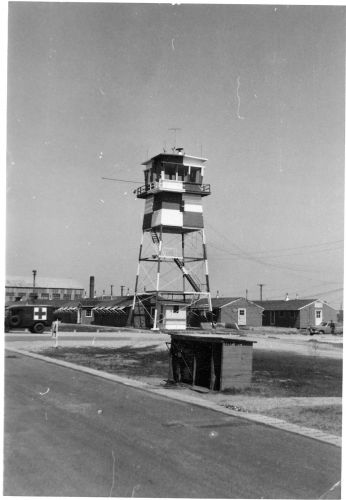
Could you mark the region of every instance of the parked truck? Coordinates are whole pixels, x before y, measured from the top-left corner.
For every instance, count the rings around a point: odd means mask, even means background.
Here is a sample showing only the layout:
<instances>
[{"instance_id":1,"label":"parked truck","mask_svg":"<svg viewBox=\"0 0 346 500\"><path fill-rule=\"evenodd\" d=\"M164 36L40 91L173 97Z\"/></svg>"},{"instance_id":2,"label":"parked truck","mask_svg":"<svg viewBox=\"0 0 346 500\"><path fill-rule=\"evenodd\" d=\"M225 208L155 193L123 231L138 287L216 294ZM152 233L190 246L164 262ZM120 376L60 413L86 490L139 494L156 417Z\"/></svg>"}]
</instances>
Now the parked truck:
<instances>
[{"instance_id":1,"label":"parked truck","mask_svg":"<svg viewBox=\"0 0 346 500\"><path fill-rule=\"evenodd\" d=\"M319 334L342 334L343 332L343 327L336 324L332 321L323 321L317 326L310 326L309 329L310 335Z\"/></svg>"},{"instance_id":2,"label":"parked truck","mask_svg":"<svg viewBox=\"0 0 346 500\"><path fill-rule=\"evenodd\" d=\"M35 304L15 304L7 307L5 313L5 331L8 331L12 328L27 328L33 333L43 333L46 327L50 327L55 318L54 316L54 312L57 308L56 306Z\"/></svg>"}]
</instances>

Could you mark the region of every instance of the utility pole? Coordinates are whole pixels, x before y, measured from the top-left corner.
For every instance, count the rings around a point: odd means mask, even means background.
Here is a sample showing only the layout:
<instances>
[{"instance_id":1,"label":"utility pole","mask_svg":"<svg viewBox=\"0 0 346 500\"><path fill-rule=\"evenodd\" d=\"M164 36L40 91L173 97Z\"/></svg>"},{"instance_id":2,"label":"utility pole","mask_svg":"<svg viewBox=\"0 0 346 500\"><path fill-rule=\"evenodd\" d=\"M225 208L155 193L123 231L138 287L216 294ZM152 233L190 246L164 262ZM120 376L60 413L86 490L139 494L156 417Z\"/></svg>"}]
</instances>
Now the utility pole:
<instances>
[{"instance_id":1,"label":"utility pole","mask_svg":"<svg viewBox=\"0 0 346 500\"><path fill-rule=\"evenodd\" d=\"M110 287L111 291L111 299L113 295L113 286L111 283Z\"/></svg>"},{"instance_id":2,"label":"utility pole","mask_svg":"<svg viewBox=\"0 0 346 500\"><path fill-rule=\"evenodd\" d=\"M265 284L261 283L260 283L256 285L260 287L260 299L261 303L263 301L262 292L263 286L265 286Z\"/></svg>"},{"instance_id":3,"label":"utility pole","mask_svg":"<svg viewBox=\"0 0 346 500\"><path fill-rule=\"evenodd\" d=\"M120 287L121 289L121 296L123 296L123 292L124 292L125 285L121 285Z\"/></svg>"}]
</instances>

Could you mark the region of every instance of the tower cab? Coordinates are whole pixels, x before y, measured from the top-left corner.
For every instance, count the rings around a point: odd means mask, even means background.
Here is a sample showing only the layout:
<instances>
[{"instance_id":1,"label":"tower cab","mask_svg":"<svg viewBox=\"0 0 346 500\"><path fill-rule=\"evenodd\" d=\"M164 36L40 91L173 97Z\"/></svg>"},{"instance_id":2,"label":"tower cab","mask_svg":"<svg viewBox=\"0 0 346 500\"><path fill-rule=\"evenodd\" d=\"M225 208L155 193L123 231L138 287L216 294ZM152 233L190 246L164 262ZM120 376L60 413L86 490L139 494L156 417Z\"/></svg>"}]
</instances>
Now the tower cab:
<instances>
[{"instance_id":1,"label":"tower cab","mask_svg":"<svg viewBox=\"0 0 346 500\"><path fill-rule=\"evenodd\" d=\"M206 159L183 154L180 148L177 153L170 154L162 153L144 162L145 168L144 172L145 184L136 190L137 198L145 198L145 211L143 221L143 231L160 229L164 232L188 232L204 228L203 219L202 197L210 194L210 184L203 184L204 166Z\"/></svg>"},{"instance_id":2,"label":"tower cab","mask_svg":"<svg viewBox=\"0 0 346 500\"><path fill-rule=\"evenodd\" d=\"M136 194L138 198L145 198L150 195L162 191L170 191L192 193L197 193L203 196L210 195L210 184L203 184L204 166L206 159L183 154L182 149L179 148L177 153L170 154L162 153L142 163L145 167L144 174L145 185L137 189Z\"/></svg>"}]
</instances>

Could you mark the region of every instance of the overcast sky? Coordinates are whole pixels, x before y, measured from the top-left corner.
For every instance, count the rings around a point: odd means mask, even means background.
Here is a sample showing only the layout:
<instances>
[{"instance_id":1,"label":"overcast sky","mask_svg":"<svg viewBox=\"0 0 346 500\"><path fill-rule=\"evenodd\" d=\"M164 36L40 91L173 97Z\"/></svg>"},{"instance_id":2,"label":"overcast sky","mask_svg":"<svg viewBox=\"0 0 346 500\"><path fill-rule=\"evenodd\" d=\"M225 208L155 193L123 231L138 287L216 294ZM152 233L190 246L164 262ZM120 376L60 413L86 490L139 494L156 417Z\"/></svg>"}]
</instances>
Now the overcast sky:
<instances>
[{"instance_id":1,"label":"overcast sky","mask_svg":"<svg viewBox=\"0 0 346 500\"><path fill-rule=\"evenodd\" d=\"M110 293L110 284L118 295L123 284L133 292L145 201L136 199L132 192L139 184L101 180L105 177L144 182L142 161L174 146L174 132L169 128L177 128L177 146L183 146L187 154L208 157L204 181L211 184L212 195L203 199L212 295L218 290L222 296L248 295L250 299L259 299L259 283L264 283L263 298L306 297L321 297L338 309L342 301L343 263L344 140L344 38L345 8L341 6L207 5L55 3L13 2L9 4L8 43L7 241L6 274L31 276L34 268L41 277L75 278L88 290L89 275L94 275L97 293Z\"/></svg>"}]
</instances>

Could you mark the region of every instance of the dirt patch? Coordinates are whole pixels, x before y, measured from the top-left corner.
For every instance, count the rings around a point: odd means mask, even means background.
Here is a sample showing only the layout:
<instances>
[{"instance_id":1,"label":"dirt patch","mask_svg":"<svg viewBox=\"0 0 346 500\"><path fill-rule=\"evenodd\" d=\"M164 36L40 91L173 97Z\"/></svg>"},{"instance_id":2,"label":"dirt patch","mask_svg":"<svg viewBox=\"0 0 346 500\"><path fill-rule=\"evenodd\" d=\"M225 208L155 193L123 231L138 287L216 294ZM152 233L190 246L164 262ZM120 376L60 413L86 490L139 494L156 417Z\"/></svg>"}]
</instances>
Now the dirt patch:
<instances>
[{"instance_id":1,"label":"dirt patch","mask_svg":"<svg viewBox=\"0 0 346 500\"><path fill-rule=\"evenodd\" d=\"M168 375L168 351L158 351L155 346L148 346L137 348L127 346L115 348L87 346L81 347L52 347L38 351L43 355L60 359L69 362L119 375L137 378L141 376L167 379Z\"/></svg>"}]
</instances>

